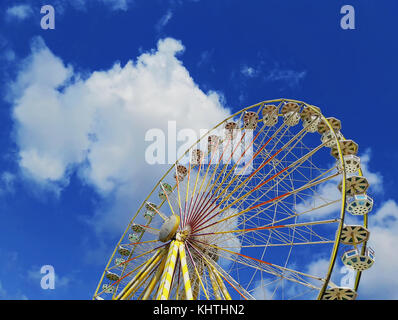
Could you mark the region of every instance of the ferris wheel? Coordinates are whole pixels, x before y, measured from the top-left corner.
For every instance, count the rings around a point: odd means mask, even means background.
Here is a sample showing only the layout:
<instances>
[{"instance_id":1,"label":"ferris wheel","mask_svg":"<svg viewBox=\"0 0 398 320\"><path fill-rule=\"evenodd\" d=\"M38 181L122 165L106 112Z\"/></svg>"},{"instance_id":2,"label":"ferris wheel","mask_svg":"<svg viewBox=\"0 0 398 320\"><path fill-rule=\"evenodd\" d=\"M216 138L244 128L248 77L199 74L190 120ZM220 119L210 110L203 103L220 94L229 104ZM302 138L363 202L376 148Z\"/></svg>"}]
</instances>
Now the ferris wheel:
<instances>
[{"instance_id":1,"label":"ferris wheel","mask_svg":"<svg viewBox=\"0 0 398 320\"><path fill-rule=\"evenodd\" d=\"M369 239L368 214L373 208L373 200L367 193L369 183L362 173L357 143L342 135L340 121L334 117L326 118L320 108L301 101L286 99L277 99L261 102L243 109L218 124L199 139L161 178L133 216L107 264L93 298L122 300L135 299L190 299L226 300L235 299L355 299L362 272L373 265L375 258L374 251L366 245ZM334 273L339 264L352 270L355 280L350 286L332 282ZM316 267L316 262L324 259L322 273ZM352 215L350 221L360 221L356 224L345 224L347 215Z\"/></svg>"}]
</instances>

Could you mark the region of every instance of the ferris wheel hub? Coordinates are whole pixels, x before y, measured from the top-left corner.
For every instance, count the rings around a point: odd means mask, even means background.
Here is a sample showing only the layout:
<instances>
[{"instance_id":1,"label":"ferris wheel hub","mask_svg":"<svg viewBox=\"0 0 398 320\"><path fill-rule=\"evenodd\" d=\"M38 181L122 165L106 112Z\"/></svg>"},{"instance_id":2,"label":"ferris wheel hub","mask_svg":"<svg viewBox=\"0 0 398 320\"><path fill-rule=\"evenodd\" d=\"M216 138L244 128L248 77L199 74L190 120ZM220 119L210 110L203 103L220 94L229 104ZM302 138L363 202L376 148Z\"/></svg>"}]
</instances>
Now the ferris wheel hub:
<instances>
[{"instance_id":1,"label":"ferris wheel hub","mask_svg":"<svg viewBox=\"0 0 398 320\"><path fill-rule=\"evenodd\" d=\"M188 225L184 227L183 230L182 230L176 234L176 239L183 242L188 238L191 232L191 227Z\"/></svg>"},{"instance_id":2,"label":"ferris wheel hub","mask_svg":"<svg viewBox=\"0 0 398 320\"><path fill-rule=\"evenodd\" d=\"M180 223L180 217L176 215L172 215L166 220L164 222L160 229L159 236L159 240L162 242L166 242L172 239L176 234L178 227Z\"/></svg>"}]
</instances>

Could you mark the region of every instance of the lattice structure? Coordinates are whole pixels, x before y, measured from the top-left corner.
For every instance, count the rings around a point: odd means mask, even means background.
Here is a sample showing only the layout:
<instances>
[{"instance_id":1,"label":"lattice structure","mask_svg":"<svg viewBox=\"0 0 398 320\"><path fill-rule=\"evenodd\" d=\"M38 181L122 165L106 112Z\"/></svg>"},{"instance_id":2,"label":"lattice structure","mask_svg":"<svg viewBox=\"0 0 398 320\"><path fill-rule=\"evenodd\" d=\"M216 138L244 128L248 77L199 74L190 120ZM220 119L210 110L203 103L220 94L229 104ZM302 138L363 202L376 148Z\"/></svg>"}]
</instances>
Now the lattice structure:
<instances>
[{"instance_id":1,"label":"lattice structure","mask_svg":"<svg viewBox=\"0 0 398 320\"><path fill-rule=\"evenodd\" d=\"M358 270L354 288L340 288L330 281L336 259L340 251L347 248L355 251L359 257L370 257L366 245L369 235L366 223L371 206L366 205L368 184L361 171L357 144L343 136L339 119L325 117L319 108L303 102L289 99L278 99L259 103L239 111L210 130L188 150L190 163L175 163L163 176L132 218L107 265L94 296L99 299L244 299L266 298L293 299L313 297L320 299L355 299L361 272L365 267L356 265L346 255L343 262L347 261ZM322 255L330 258L328 268L323 275L311 274L310 264ZM344 221L346 205L351 206L351 213L364 218L364 226L345 226ZM209 144L200 150L201 140Z\"/></svg>"}]
</instances>

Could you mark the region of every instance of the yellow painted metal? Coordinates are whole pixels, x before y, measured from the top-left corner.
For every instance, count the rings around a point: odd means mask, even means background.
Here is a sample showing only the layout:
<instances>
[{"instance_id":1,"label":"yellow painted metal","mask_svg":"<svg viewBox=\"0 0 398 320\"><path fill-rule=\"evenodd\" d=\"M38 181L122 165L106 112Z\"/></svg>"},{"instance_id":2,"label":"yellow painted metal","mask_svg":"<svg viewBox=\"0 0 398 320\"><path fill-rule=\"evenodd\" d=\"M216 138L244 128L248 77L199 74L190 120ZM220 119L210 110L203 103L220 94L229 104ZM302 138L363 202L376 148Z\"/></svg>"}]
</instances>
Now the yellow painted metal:
<instances>
[{"instance_id":1,"label":"yellow painted metal","mask_svg":"<svg viewBox=\"0 0 398 320\"><path fill-rule=\"evenodd\" d=\"M175 215L172 204L171 203L167 193L164 187L163 186L162 184L161 187L165 195L169 206L173 215ZM173 189L174 191L174 188Z\"/></svg>"},{"instance_id":2,"label":"yellow painted metal","mask_svg":"<svg viewBox=\"0 0 398 320\"><path fill-rule=\"evenodd\" d=\"M106 272L114 257L121 242L127 233L133 222L143 207L150 197L156 190L160 184L161 181L167 176L174 166L174 163L166 172L154 187L152 190L142 203L134 215L131 220L117 244L106 266L98 284L92 299L94 300L98 293L101 284L105 276ZM217 128L226 121L232 118L241 112L245 110L259 106L262 102L261 102L248 107L241 111L239 111L229 117L211 129L212 130ZM201 137L193 144L187 150L177 161L177 162L181 160L196 144L200 142L203 137ZM277 101L282 99L277 99L275 100L269 100L268 104L273 102L271 101ZM266 103L268 102L263 102Z\"/></svg>"},{"instance_id":3,"label":"yellow painted metal","mask_svg":"<svg viewBox=\"0 0 398 320\"><path fill-rule=\"evenodd\" d=\"M179 181L177 169L177 164L175 165L176 171L176 184L177 188L178 202L180 218L181 221L182 216L180 215L182 215L181 198L179 188Z\"/></svg>"},{"instance_id":4,"label":"yellow painted metal","mask_svg":"<svg viewBox=\"0 0 398 320\"><path fill-rule=\"evenodd\" d=\"M189 277L189 273L188 266L186 260L185 246L184 243L179 241L178 245L179 247L179 251L180 257L181 267L184 283L185 292L185 296L187 300L193 300L190 278Z\"/></svg>"},{"instance_id":5,"label":"yellow painted metal","mask_svg":"<svg viewBox=\"0 0 398 320\"><path fill-rule=\"evenodd\" d=\"M121 300L130 300L138 290L147 280L151 275L154 270L155 265L160 259L160 257L157 257L156 262L154 260L154 264L151 264L143 274L137 279L136 283L132 286ZM145 287L144 289L141 293L141 295L143 295L145 291Z\"/></svg>"},{"instance_id":6,"label":"yellow painted metal","mask_svg":"<svg viewBox=\"0 0 398 320\"><path fill-rule=\"evenodd\" d=\"M169 297L172 280L176 263L177 256L178 252L178 241L174 240L170 244L167 258L165 267L162 276L159 289L157 295L156 299L159 300L167 300Z\"/></svg>"},{"instance_id":7,"label":"yellow painted metal","mask_svg":"<svg viewBox=\"0 0 398 320\"><path fill-rule=\"evenodd\" d=\"M136 259L146 255L154 251L158 250L158 248L154 248L152 249L147 251L141 254L134 257L134 259ZM129 260L126 260L126 261L120 264L121 265L123 265L128 264ZM110 268L107 270L111 270L118 267L119 266L114 266Z\"/></svg>"},{"instance_id":8,"label":"yellow painted metal","mask_svg":"<svg viewBox=\"0 0 398 320\"><path fill-rule=\"evenodd\" d=\"M335 241L331 256L329 261L329 265L326 277L323 285L320 291L319 291L317 299L320 300L323 296L330 280L338 252L341 236L342 230L344 226L344 222L346 201L346 181L345 164L342 151L340 142L333 128L327 119L323 114L320 114L322 119L327 125L333 136L336 142L339 157L340 165L342 169L342 182L341 193L342 199L340 213L340 223L338 229L336 233ZM312 105L306 105L316 112L317 110Z\"/></svg>"},{"instance_id":9,"label":"yellow painted metal","mask_svg":"<svg viewBox=\"0 0 398 320\"><path fill-rule=\"evenodd\" d=\"M118 295L116 298L117 300L126 298L129 294L129 291L131 294L131 289L134 289L143 277L145 275L149 272L150 267L155 260L156 262L161 252L159 249L144 265L141 269L135 276L122 290Z\"/></svg>"},{"instance_id":10,"label":"yellow painted metal","mask_svg":"<svg viewBox=\"0 0 398 320\"><path fill-rule=\"evenodd\" d=\"M153 271L158 262L162 259L163 255L159 254L150 264L146 269L140 276L133 285L126 293L124 297L123 296L121 300L130 299L149 277Z\"/></svg>"},{"instance_id":11,"label":"yellow painted metal","mask_svg":"<svg viewBox=\"0 0 398 320\"><path fill-rule=\"evenodd\" d=\"M193 300L197 300L198 298L199 293L200 289L200 284L198 279L196 275L195 276L193 280L194 284L193 289Z\"/></svg>"},{"instance_id":12,"label":"yellow painted metal","mask_svg":"<svg viewBox=\"0 0 398 320\"><path fill-rule=\"evenodd\" d=\"M201 160L199 163L199 168L197 172L197 175L195 181L193 192L191 198L191 202L194 197L196 191L198 180L200 173L202 165L201 164ZM192 204L188 205L191 206L191 205ZM190 212L186 213L189 214L189 213ZM187 189L188 191L188 188Z\"/></svg>"},{"instance_id":13,"label":"yellow painted metal","mask_svg":"<svg viewBox=\"0 0 398 320\"><path fill-rule=\"evenodd\" d=\"M157 283L158 284L159 283L161 276L163 272L167 257L165 250L162 255L162 259L158 267L157 271L145 290L145 292L142 298L142 300L148 300L148 299L152 293Z\"/></svg>"},{"instance_id":14,"label":"yellow painted metal","mask_svg":"<svg viewBox=\"0 0 398 320\"><path fill-rule=\"evenodd\" d=\"M218 284L225 299L226 300L232 300L230 295L218 271L219 270L217 270L211 266L213 272L216 278L216 280Z\"/></svg>"},{"instance_id":15,"label":"yellow painted metal","mask_svg":"<svg viewBox=\"0 0 398 320\"><path fill-rule=\"evenodd\" d=\"M190 163L189 161L188 170L187 184L186 191L185 204L189 203L188 202L188 198L190 182L191 164L191 161Z\"/></svg>"},{"instance_id":16,"label":"yellow painted metal","mask_svg":"<svg viewBox=\"0 0 398 320\"><path fill-rule=\"evenodd\" d=\"M209 297L202 281L201 277L202 269L200 273L198 270L196 264L192 260L194 268L196 275L196 280L198 284L199 282L205 295L207 300L209 300ZM196 290L196 287L194 290L194 295L197 295L198 294L199 290ZM197 296L195 298L196 301L197 297Z\"/></svg>"},{"instance_id":17,"label":"yellow painted metal","mask_svg":"<svg viewBox=\"0 0 398 320\"><path fill-rule=\"evenodd\" d=\"M328 285L337 255L345 213L346 193L345 178L345 170L340 143L330 124L324 116L320 114L321 117L332 131L334 137L337 142L337 146L339 154L339 161L340 161L343 174L342 193L342 200L340 218L340 225L336 234L335 243L331 256L327 276L323 288L319 291L318 299L321 298ZM152 194L158 187L160 183L169 173L175 165L173 164L160 179L135 213L127 227L116 246L106 266L95 291L93 299L97 296L100 286L104 278L109 266L112 261L123 238L124 238L132 223ZM288 102L294 102L308 107L314 110L316 110L314 106L308 104L302 101L291 99L280 98L276 99L262 101L247 107L233 114L209 130L210 131L214 130L229 120L234 118L237 115L247 110L257 107L261 105ZM186 150L176 162L180 161L183 157L207 135L201 137ZM355 288L358 287L361 272L358 272L356 277ZM364 226L368 225L368 218L366 214L364 217ZM365 250L366 243L362 249ZM259 123L263 120L259 119Z\"/></svg>"},{"instance_id":18,"label":"yellow painted metal","mask_svg":"<svg viewBox=\"0 0 398 320\"><path fill-rule=\"evenodd\" d=\"M215 276L211 267L212 266L207 265L207 267L208 271L212 286L213 290L213 293L216 299L217 300L221 300L221 296L220 296L218 284Z\"/></svg>"}]
</instances>

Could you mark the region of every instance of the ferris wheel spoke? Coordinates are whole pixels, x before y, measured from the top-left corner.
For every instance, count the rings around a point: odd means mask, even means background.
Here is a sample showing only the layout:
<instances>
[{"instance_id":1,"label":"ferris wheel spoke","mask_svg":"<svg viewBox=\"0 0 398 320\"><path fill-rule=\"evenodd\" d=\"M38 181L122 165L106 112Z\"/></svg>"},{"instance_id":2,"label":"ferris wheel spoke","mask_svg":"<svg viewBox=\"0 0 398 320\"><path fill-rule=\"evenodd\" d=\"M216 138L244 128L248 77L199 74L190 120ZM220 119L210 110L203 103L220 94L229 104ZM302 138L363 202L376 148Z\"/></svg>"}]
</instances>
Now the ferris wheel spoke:
<instances>
[{"instance_id":1,"label":"ferris wheel spoke","mask_svg":"<svg viewBox=\"0 0 398 320\"><path fill-rule=\"evenodd\" d=\"M189 241L188 243L205 261L212 269L215 273L217 275L225 280L240 296L246 300L251 299L249 300L255 299L237 282L222 268L213 260L209 257L207 257L201 253L199 249L197 247L193 242ZM225 289L223 292L225 297L227 294L227 300L229 300L228 295L229 297L229 294L225 287L225 286L222 282L218 284Z\"/></svg>"},{"instance_id":2,"label":"ferris wheel spoke","mask_svg":"<svg viewBox=\"0 0 398 320\"><path fill-rule=\"evenodd\" d=\"M195 227L199 227L206 224L208 222L212 219L219 215L226 210L230 208L235 204L243 199L249 194L253 193L258 187L264 185L266 181L267 182L271 181L275 176L275 175L270 178L245 194L246 195L242 196L234 201L230 204L219 211L215 214L203 221L204 219L203 217L199 225L194 225ZM285 197L291 194L304 190L313 186L316 185L314 181L313 183L307 185L297 189L297 190L290 191L282 195L264 202L264 204L268 204L266 203L273 201L271 200L276 200L282 197L282 196ZM207 216L214 211L214 208L205 216L206 217ZM241 212L245 213L251 210L246 209ZM258 204L257 206L253 206L252 209L253 209L259 206ZM283 171L288 168L286 168L279 172L285 172ZM263 196L268 193L267 192L261 195ZM223 219L219 221L225 221ZM217 205L216 208L218 207Z\"/></svg>"},{"instance_id":3,"label":"ferris wheel spoke","mask_svg":"<svg viewBox=\"0 0 398 320\"><path fill-rule=\"evenodd\" d=\"M165 246L166 245L161 245L155 248L149 250L139 255L132 258L130 257L132 256L139 245L135 244L128 254L128 260L109 268L110 261L109 260L108 265L105 271L115 268L122 267L122 269L120 277L124 278L125 273L129 262L141 257L153 251L161 248ZM117 291L119 287L119 283L117 283L116 287L113 293L112 298L114 298ZM150 229L149 224L151 220L152 222L152 217L149 222L145 225L139 225L142 227L146 227L148 231ZM142 233L137 242L141 242L142 236L143 238L144 233ZM132 227L132 222L130 222L128 226L128 228ZM120 241L119 240L118 247L124 237L124 235ZM157 229L156 234L158 234L158 230ZM125 235L127 231L127 229L126 228ZM116 247L114 253L114 255L116 251ZM154 208L152 205L150 206Z\"/></svg>"},{"instance_id":4,"label":"ferris wheel spoke","mask_svg":"<svg viewBox=\"0 0 398 320\"><path fill-rule=\"evenodd\" d=\"M223 173L225 174L227 168L235 152L238 148L238 147L243 140L245 134L244 132L241 138L234 149L229 158L224 166L223 170L221 171L212 185L212 187L209 192L208 195L212 193L213 188L215 187L216 183L223 174ZM216 188L216 190L213 194L217 193L218 190L221 185L222 185L223 181L225 181L226 177L223 177L222 181L219 183L219 187ZM228 142L232 141L232 139L228 139ZM212 200L212 195L209 200L209 201ZM249 149L250 145L245 151L245 153L247 149ZM230 173L232 169L228 172ZM225 151L224 149L223 153L224 155L224 151ZM242 154L241 158L243 156ZM235 163L234 167L236 165ZM227 178L229 175L228 173L228 175Z\"/></svg>"},{"instance_id":5,"label":"ferris wheel spoke","mask_svg":"<svg viewBox=\"0 0 398 320\"><path fill-rule=\"evenodd\" d=\"M258 137L264 128L264 127L260 129L260 130L252 140L249 145L242 153L239 158L232 167L229 171L227 175L221 181L216 189L213 194L217 194L217 193L219 189L222 185L228 178L230 175L234 170L248 150L251 148L255 141ZM239 142L236 146L227 162L228 163L229 163L238 147L241 143L246 133L245 131L239 141ZM254 158L257 156L255 155L252 157ZM241 170L243 170L247 167L245 165L245 168ZM226 171L227 170L223 171L226 172ZM216 182L218 180L217 178ZM215 184L216 183L212 184L215 185Z\"/></svg>"},{"instance_id":6,"label":"ferris wheel spoke","mask_svg":"<svg viewBox=\"0 0 398 320\"><path fill-rule=\"evenodd\" d=\"M307 182L307 184L295 190L292 191L296 191L291 194L299 194L299 192L301 192L310 189L308 190L313 190L312 188L322 183L332 179L337 176L339 175L339 173L331 174L331 175L326 177L326 178L321 179L322 177L331 172L332 169L328 170L327 171L322 173L315 178ZM277 203L282 203L283 205L283 202L279 202ZM266 209L269 208L268 206Z\"/></svg>"},{"instance_id":7,"label":"ferris wheel spoke","mask_svg":"<svg viewBox=\"0 0 398 320\"><path fill-rule=\"evenodd\" d=\"M222 184L217 188L210 199L211 199L215 198L211 204L210 203L210 207L219 199L234 181L241 175L242 171L246 170L246 169L250 163L252 161L256 158L263 148L265 148L268 144L274 137L277 133L282 130L283 126L281 126L263 145L253 156L249 162L241 170L238 174L234 176L234 177L228 184L221 192L221 193L216 196L216 194L219 188ZM260 165L260 167L253 172L250 176L243 181L240 185L241 186L253 177L262 167ZM265 166L265 164L272 160L265 160L262 165L263 166ZM209 207L206 207L203 211L207 211ZM195 224L198 221L194 221ZM200 223L200 218L199 221Z\"/></svg>"},{"instance_id":8,"label":"ferris wheel spoke","mask_svg":"<svg viewBox=\"0 0 398 320\"><path fill-rule=\"evenodd\" d=\"M228 248L233 249L233 248L237 249L242 248L256 248L273 247L292 246L304 245L323 244L329 244L334 243L334 240L325 240L323 241L315 241L299 242L279 243L273 243L258 245L251 245L231 246L223 246L224 248Z\"/></svg>"},{"instance_id":9,"label":"ferris wheel spoke","mask_svg":"<svg viewBox=\"0 0 398 320\"><path fill-rule=\"evenodd\" d=\"M133 273L141 268L145 265L146 261L139 265L134 269L116 281L110 284L110 287L116 286L123 280ZM95 295L100 296L103 292L104 294L104 290L103 290L98 293ZM108 270L110 270L109 268Z\"/></svg>"},{"instance_id":10,"label":"ferris wheel spoke","mask_svg":"<svg viewBox=\"0 0 398 320\"><path fill-rule=\"evenodd\" d=\"M116 298L118 300L130 300L144 284L148 279L155 272L157 264L162 258L164 252L159 252L154 259L151 258L141 269L136 275L123 289Z\"/></svg>"},{"instance_id":11,"label":"ferris wheel spoke","mask_svg":"<svg viewBox=\"0 0 398 320\"><path fill-rule=\"evenodd\" d=\"M167 217L165 216L164 215L161 211L159 211L157 207L153 206L151 203L147 202L147 205L155 211L164 221L167 220ZM159 206L160 209L164 201Z\"/></svg>"},{"instance_id":12,"label":"ferris wheel spoke","mask_svg":"<svg viewBox=\"0 0 398 320\"><path fill-rule=\"evenodd\" d=\"M200 159L198 168L196 177L193 191L190 197L190 203L188 209L186 213L187 219L188 219L191 213L191 207L193 199L194 199L197 186L198 180L200 173L202 165L201 163L202 159ZM196 204L196 199L195 202Z\"/></svg>"},{"instance_id":13,"label":"ferris wheel spoke","mask_svg":"<svg viewBox=\"0 0 398 320\"><path fill-rule=\"evenodd\" d=\"M250 163L252 161L260 154L261 150L265 148L272 139L282 130L284 126L283 125L267 140L253 156L249 162L241 170L239 174L235 175L234 179L228 184L228 186L243 172L241 171L245 171ZM217 193L222 183L220 183L215 192L212 193L212 191L212 190L216 184L217 183L213 183L213 185L210 191L208 192L213 194L210 200L217 196L216 201L221 194L222 195L226 188L223 189L220 195L218 195ZM219 175L215 181L218 181L218 179L222 173L227 167L229 163L225 164L223 170ZM245 150L244 154L254 142L254 138L250 146ZM257 138L259 134L259 133L254 137ZM232 172L233 168L229 171ZM264 137L263 141L266 138ZM243 154L241 157L242 158ZM215 202L214 200L213 203ZM207 203L205 206L206 207Z\"/></svg>"},{"instance_id":14,"label":"ferris wheel spoke","mask_svg":"<svg viewBox=\"0 0 398 320\"><path fill-rule=\"evenodd\" d=\"M305 211L298 213L294 213L296 212L290 213L287 217L277 220L273 221L267 225L271 225L274 223L278 223L301 216L326 207L337 203L341 201L342 200L338 199L333 201L332 201L318 206ZM262 209L263 212L266 209ZM240 225L241 224L237 225L240 226Z\"/></svg>"},{"instance_id":15,"label":"ferris wheel spoke","mask_svg":"<svg viewBox=\"0 0 398 320\"><path fill-rule=\"evenodd\" d=\"M296 229L294 230L296 234L292 234L271 229L269 235L256 233L249 237L244 238L242 237L239 245L230 245L229 242L234 239L232 236L225 236L225 233L221 239L221 236L212 238L212 242L218 243L219 247L222 243L224 248L254 248L282 246L292 246L296 245L317 244L326 244L335 242L332 240L317 234L311 230L300 230ZM308 233L307 237L299 232ZM266 243L260 244L262 241L266 241Z\"/></svg>"},{"instance_id":16,"label":"ferris wheel spoke","mask_svg":"<svg viewBox=\"0 0 398 320\"><path fill-rule=\"evenodd\" d=\"M128 265L131 261L138 259L146 255L164 247L168 245L168 243L167 243L159 246L146 251L140 254L126 260L117 265L115 265L105 270L111 270L122 266L124 267Z\"/></svg>"},{"instance_id":17,"label":"ferris wheel spoke","mask_svg":"<svg viewBox=\"0 0 398 320\"><path fill-rule=\"evenodd\" d=\"M137 242L133 242L122 244L122 246L140 245L144 244L153 243L159 242L159 240L157 239L153 239L155 240L150 240Z\"/></svg>"},{"instance_id":18,"label":"ferris wheel spoke","mask_svg":"<svg viewBox=\"0 0 398 320\"><path fill-rule=\"evenodd\" d=\"M228 208L235 204L242 199L246 198L248 196L271 181L275 179L284 173L285 173L285 176L282 176L276 183L273 187L273 188L281 182L287 176L291 174L300 167L298 166L307 160L307 159L321 149L324 145L325 144L321 144L310 152L295 161L288 166L280 170L280 171L269 178L265 180L265 178L271 173L269 173L264 177L262 182L255 187L249 191L243 196L238 195L238 199L233 202L228 206L226 207ZM268 191L264 194L268 193L268 192L273 189L268 189ZM285 172L290 169L292 170L289 172ZM234 192L233 190L232 193ZM263 193L262 196L264 195Z\"/></svg>"},{"instance_id":19,"label":"ferris wheel spoke","mask_svg":"<svg viewBox=\"0 0 398 320\"><path fill-rule=\"evenodd\" d=\"M209 300L209 297L205 288L202 281L201 277L199 273L195 262L187 245L186 247L186 251L187 251L190 258L190 260L194 268L196 274L197 280L200 284L202 288L207 300Z\"/></svg>"},{"instance_id":20,"label":"ferris wheel spoke","mask_svg":"<svg viewBox=\"0 0 398 320\"><path fill-rule=\"evenodd\" d=\"M320 277L315 276L298 271L288 268L280 266L245 255L237 252L213 245L208 245L218 250L223 251L228 253L239 257L243 259L243 260L229 258L228 256L222 256L222 257L238 263L246 264L246 266L258 269L264 272L269 273L282 278L308 286L313 288L320 289L309 282L305 281L303 277L314 280L324 282L322 281L326 281ZM249 263L255 261L258 264ZM260 266L266 266L265 268ZM290 277L286 275L292 276Z\"/></svg>"},{"instance_id":21,"label":"ferris wheel spoke","mask_svg":"<svg viewBox=\"0 0 398 320\"><path fill-rule=\"evenodd\" d=\"M301 143L303 138L308 134L308 131L305 130L304 132L300 131L297 135L298 135L298 137L294 136L293 138L294 140L292 141L296 141L289 149L285 152L284 156L278 161L278 159L275 160L275 166L276 166L282 163L282 162L288 155L293 154L292 152L297 145L297 144ZM273 149L269 152L272 153ZM325 145L325 144L326 143L322 144ZM311 151L310 149L309 151Z\"/></svg>"},{"instance_id":22,"label":"ferris wheel spoke","mask_svg":"<svg viewBox=\"0 0 398 320\"><path fill-rule=\"evenodd\" d=\"M212 174L205 188L204 192L205 194L209 187L211 184L213 189L214 183L212 185L211 182L213 179L218 169L225 152L229 146L230 142L231 144L231 139L227 139L227 143L226 143L220 156L217 162L216 166L213 170ZM222 170L222 171L226 169L227 164L225 164ZM216 152L213 153L216 154ZM215 182L217 180L216 178ZM209 193L211 193L210 190Z\"/></svg>"},{"instance_id":23,"label":"ferris wheel spoke","mask_svg":"<svg viewBox=\"0 0 398 320\"><path fill-rule=\"evenodd\" d=\"M186 192L185 196L185 200L183 214L183 222L185 226L186 218L187 207L189 191L190 182L191 170L192 170L191 166L191 162L189 160L187 175Z\"/></svg>"},{"instance_id":24,"label":"ferris wheel spoke","mask_svg":"<svg viewBox=\"0 0 398 320\"><path fill-rule=\"evenodd\" d=\"M280 228L293 228L297 227L323 224L334 223L339 222L339 219L331 219L329 220L315 221L284 225L261 226L260 227L244 229L240 229L224 231L215 232L209 233L205 233L193 234L194 237L209 235L217 235L233 233L244 233L262 230L268 230Z\"/></svg>"},{"instance_id":25,"label":"ferris wheel spoke","mask_svg":"<svg viewBox=\"0 0 398 320\"><path fill-rule=\"evenodd\" d=\"M311 187L324 182L333 178L334 177L339 175L339 173L330 176L326 178L320 179L291 191L278 196L258 204L243 210L235 214L234 214L210 224L202 226L201 228L197 228L196 230L197 232L212 226L216 224L221 223L232 218L235 218L243 214L259 207L261 207L265 205L270 204L270 206L274 205L283 199L291 195L304 190ZM248 219L252 219L255 215L253 215Z\"/></svg>"},{"instance_id":26,"label":"ferris wheel spoke","mask_svg":"<svg viewBox=\"0 0 398 320\"><path fill-rule=\"evenodd\" d=\"M168 204L171 211L172 215L175 215L175 213L169 197L169 195L165 188L163 184L160 184L161 188L162 189L165 196Z\"/></svg>"},{"instance_id":27,"label":"ferris wheel spoke","mask_svg":"<svg viewBox=\"0 0 398 320\"><path fill-rule=\"evenodd\" d=\"M241 265L269 275L275 277L280 280L284 279L289 281L293 283L299 284L312 289L320 289L309 281L307 281L301 277L296 274L281 271L281 270L264 267L264 265L258 264L253 264L253 262L247 259L243 260L239 258L238 259L234 259L228 256L220 255L220 257L234 262Z\"/></svg>"},{"instance_id":28,"label":"ferris wheel spoke","mask_svg":"<svg viewBox=\"0 0 398 320\"><path fill-rule=\"evenodd\" d=\"M156 286L156 285L160 283L161 276L163 272L166 262L167 256L168 255L164 254L161 260L156 268L156 272L149 283L147 287L145 288L143 292L144 292L142 299L143 300L148 300L154 290Z\"/></svg>"},{"instance_id":29,"label":"ferris wheel spoke","mask_svg":"<svg viewBox=\"0 0 398 320\"><path fill-rule=\"evenodd\" d=\"M212 184L210 183L212 182L214 177L224 156L225 150L226 152L229 147L229 146L232 141L231 139L227 139L227 142L224 147L216 165L208 182L203 193L205 194L208 189L208 188L211 184L211 189L207 194L207 195L211 194L211 191L218 180L223 171L227 168L228 164L228 163L225 164L220 173L217 177ZM213 155L217 154L215 153L217 152L213 152Z\"/></svg>"},{"instance_id":30,"label":"ferris wheel spoke","mask_svg":"<svg viewBox=\"0 0 398 320\"><path fill-rule=\"evenodd\" d=\"M231 295L245 299L259 297L263 288L267 298L294 299L309 295L316 290L320 299L327 288L339 288L329 280L339 253L339 242L345 217L344 210L346 174L352 172L360 161L349 163L345 156L356 152L357 145L343 136L339 119L323 117L320 109L301 101L281 98L261 102L234 113L199 138L184 154L192 157L185 166L180 163L181 157L169 168L146 198L131 219L110 258L94 294L94 298L139 299L165 299L231 299ZM331 256L326 274L312 275L306 259L316 259L314 252L330 252ZM184 265L179 248L172 260L170 251L171 243L183 246L187 257ZM167 251L162 257L152 258L162 250ZM339 176L342 193L336 191ZM206 152L202 147L203 138L207 140ZM331 154L334 163L331 167L327 161ZM358 275L353 290L357 290L359 279ZM160 232L165 241L158 239ZM222 134L220 129L229 130ZM362 176L360 168L357 175ZM361 251L364 255L365 244Z\"/></svg>"},{"instance_id":31,"label":"ferris wheel spoke","mask_svg":"<svg viewBox=\"0 0 398 320\"><path fill-rule=\"evenodd\" d=\"M268 183L280 175L284 172L290 169L294 170L298 165L306 160L310 156L314 154L326 144L323 143L290 165L286 167L268 179L264 181L248 192L243 196L239 197L239 198L217 213L210 218L207 219L206 222L233 206L236 203L257 190L264 185ZM270 157L258 168L247 178L233 190L232 189L231 194L232 194L241 187L245 183L253 177L256 172L257 172L276 156L282 149L279 149L274 155ZM194 225L203 222L204 219L215 210L215 208L220 207L226 200L222 200L218 205L196 222L194 222ZM234 180L235 178L228 184L224 191L228 189L228 188ZM294 141L297 135L290 141ZM218 200L220 196L215 199Z\"/></svg>"},{"instance_id":32,"label":"ferris wheel spoke","mask_svg":"<svg viewBox=\"0 0 398 320\"><path fill-rule=\"evenodd\" d=\"M147 271L147 267L151 266L152 262L156 260L160 256L162 255L162 250L159 250L159 248L155 248L157 250L155 253L150 259L143 262L132 270L127 273L118 280L114 282L109 286L111 287L116 286L113 297L115 297L116 291L117 293L117 288L121 281L125 279L129 276L133 274L137 271L141 269L141 272L137 273L136 277L128 283L130 283L130 284L129 288L125 287L126 289L125 293L137 279L141 276L143 272ZM151 250L147 252L144 253L147 254L152 252L156 250ZM140 257L138 256L133 259ZM120 298L120 295L117 297ZM112 268L108 269L109 270Z\"/></svg>"},{"instance_id":33,"label":"ferris wheel spoke","mask_svg":"<svg viewBox=\"0 0 398 320\"><path fill-rule=\"evenodd\" d=\"M210 161L207 167L204 177L202 177L200 186L197 198L196 198L194 206L192 209L192 211L189 216L188 219L192 219L192 215L193 215L196 209L196 203L198 199L198 198L200 194L200 199L198 205L200 204L204 194L205 194L206 189L202 194L201 192L203 185L207 177L208 172L212 164L213 159L216 154L216 152L212 152L211 154ZM220 139L217 139L216 143L215 150L218 150Z\"/></svg>"},{"instance_id":34,"label":"ferris wheel spoke","mask_svg":"<svg viewBox=\"0 0 398 320\"><path fill-rule=\"evenodd\" d=\"M179 184L179 179L180 181L179 175L177 169L177 162L175 165L175 175L176 179L177 193L178 203L179 213L180 221L182 221L182 213L181 198Z\"/></svg>"}]
</instances>

